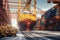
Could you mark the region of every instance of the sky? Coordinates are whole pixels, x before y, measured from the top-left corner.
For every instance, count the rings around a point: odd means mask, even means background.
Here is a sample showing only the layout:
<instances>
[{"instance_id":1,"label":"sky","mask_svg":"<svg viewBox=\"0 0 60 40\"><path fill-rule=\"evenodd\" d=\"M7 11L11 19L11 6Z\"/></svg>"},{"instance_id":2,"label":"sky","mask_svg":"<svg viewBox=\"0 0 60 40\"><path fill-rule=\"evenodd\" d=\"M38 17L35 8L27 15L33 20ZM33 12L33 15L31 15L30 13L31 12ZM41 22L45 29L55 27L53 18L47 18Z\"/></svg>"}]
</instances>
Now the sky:
<instances>
[{"instance_id":1,"label":"sky","mask_svg":"<svg viewBox=\"0 0 60 40\"><path fill-rule=\"evenodd\" d=\"M55 5L52 3L47 3L47 0L36 0L36 4L38 5L35 6L44 11L46 11L53 7ZM17 12L17 9L10 9L11 11L16 10ZM31 2L33 5L34 1L34 0L32 0ZM32 6L31 8L33 8ZM37 8L37 10L38 10L38 9Z\"/></svg>"},{"instance_id":2,"label":"sky","mask_svg":"<svg viewBox=\"0 0 60 40\"><path fill-rule=\"evenodd\" d=\"M51 8L57 4L53 4L51 1L51 3L47 3L47 0L36 0L36 5L37 3L36 7L44 11L46 11L50 9ZM41 18L41 15L43 14L37 13L37 17L36 15L37 18ZM32 1L32 5L33 3L35 1ZM32 8L33 8L33 7L32 6ZM38 9L37 8L37 10L38 10ZM39 9L39 11L40 11L40 10Z\"/></svg>"},{"instance_id":3,"label":"sky","mask_svg":"<svg viewBox=\"0 0 60 40\"><path fill-rule=\"evenodd\" d=\"M38 4L36 6L40 9L46 11L54 6L56 4L51 3L47 3L47 0L36 0L36 4ZM33 0L32 3L33 5Z\"/></svg>"}]
</instances>

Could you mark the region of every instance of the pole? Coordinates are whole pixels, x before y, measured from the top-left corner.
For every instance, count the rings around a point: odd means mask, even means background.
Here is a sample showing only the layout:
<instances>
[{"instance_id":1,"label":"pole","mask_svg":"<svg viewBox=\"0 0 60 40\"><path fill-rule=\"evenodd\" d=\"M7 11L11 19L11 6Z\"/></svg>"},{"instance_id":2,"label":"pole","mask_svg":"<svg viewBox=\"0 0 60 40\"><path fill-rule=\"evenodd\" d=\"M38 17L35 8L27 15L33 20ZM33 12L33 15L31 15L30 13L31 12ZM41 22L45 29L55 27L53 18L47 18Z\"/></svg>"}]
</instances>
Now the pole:
<instances>
[{"instance_id":1,"label":"pole","mask_svg":"<svg viewBox=\"0 0 60 40\"><path fill-rule=\"evenodd\" d=\"M34 15L36 15L36 0L34 0Z\"/></svg>"}]
</instances>

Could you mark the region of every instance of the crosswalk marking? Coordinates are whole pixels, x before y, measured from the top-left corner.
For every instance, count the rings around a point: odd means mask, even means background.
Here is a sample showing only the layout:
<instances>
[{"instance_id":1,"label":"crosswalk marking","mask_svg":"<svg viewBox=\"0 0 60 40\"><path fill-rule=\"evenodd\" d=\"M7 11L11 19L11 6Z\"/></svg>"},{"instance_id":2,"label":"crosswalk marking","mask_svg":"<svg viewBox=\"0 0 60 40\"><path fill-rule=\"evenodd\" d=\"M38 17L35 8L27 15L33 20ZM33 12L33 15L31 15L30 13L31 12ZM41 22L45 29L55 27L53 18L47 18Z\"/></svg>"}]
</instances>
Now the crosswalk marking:
<instances>
[{"instance_id":1,"label":"crosswalk marking","mask_svg":"<svg viewBox=\"0 0 60 40\"><path fill-rule=\"evenodd\" d=\"M24 35L22 34L17 34L18 37L24 37Z\"/></svg>"},{"instance_id":2,"label":"crosswalk marking","mask_svg":"<svg viewBox=\"0 0 60 40\"><path fill-rule=\"evenodd\" d=\"M24 33L35 40L37 40L36 37L39 37L43 39L47 39L52 40L48 38L46 38L38 34L26 32L24 32Z\"/></svg>"},{"instance_id":3,"label":"crosswalk marking","mask_svg":"<svg viewBox=\"0 0 60 40\"><path fill-rule=\"evenodd\" d=\"M53 37L58 38L54 36L56 35L54 34L48 33L44 32L46 33L42 32L44 33L40 32L29 32L25 31L16 35L20 37L22 38L22 37L26 39L26 37L29 38L33 38L31 39L37 40L38 38L40 39L44 39L53 40L51 38L47 38L50 36ZM36 39L36 37L37 37L37 38Z\"/></svg>"},{"instance_id":4,"label":"crosswalk marking","mask_svg":"<svg viewBox=\"0 0 60 40\"><path fill-rule=\"evenodd\" d=\"M41 33L45 33L49 34L58 35L59 37L60 33L60 32L48 31L30 31L32 32Z\"/></svg>"}]
</instances>

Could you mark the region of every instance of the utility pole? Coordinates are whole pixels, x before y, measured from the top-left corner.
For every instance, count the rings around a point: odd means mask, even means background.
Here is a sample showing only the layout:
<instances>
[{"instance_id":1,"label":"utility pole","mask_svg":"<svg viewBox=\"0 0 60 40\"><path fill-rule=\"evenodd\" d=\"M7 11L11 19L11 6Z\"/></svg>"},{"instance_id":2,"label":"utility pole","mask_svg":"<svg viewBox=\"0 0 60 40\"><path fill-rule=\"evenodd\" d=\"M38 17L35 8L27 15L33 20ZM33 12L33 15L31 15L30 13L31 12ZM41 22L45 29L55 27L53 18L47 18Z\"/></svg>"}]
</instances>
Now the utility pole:
<instances>
[{"instance_id":1,"label":"utility pole","mask_svg":"<svg viewBox=\"0 0 60 40\"><path fill-rule=\"evenodd\" d=\"M18 18L17 17L18 21L17 19L18 23L20 20L20 4L21 4L20 0L18 0L18 16L17 14Z\"/></svg>"},{"instance_id":2,"label":"utility pole","mask_svg":"<svg viewBox=\"0 0 60 40\"><path fill-rule=\"evenodd\" d=\"M34 15L36 15L36 0L34 0Z\"/></svg>"}]
</instances>

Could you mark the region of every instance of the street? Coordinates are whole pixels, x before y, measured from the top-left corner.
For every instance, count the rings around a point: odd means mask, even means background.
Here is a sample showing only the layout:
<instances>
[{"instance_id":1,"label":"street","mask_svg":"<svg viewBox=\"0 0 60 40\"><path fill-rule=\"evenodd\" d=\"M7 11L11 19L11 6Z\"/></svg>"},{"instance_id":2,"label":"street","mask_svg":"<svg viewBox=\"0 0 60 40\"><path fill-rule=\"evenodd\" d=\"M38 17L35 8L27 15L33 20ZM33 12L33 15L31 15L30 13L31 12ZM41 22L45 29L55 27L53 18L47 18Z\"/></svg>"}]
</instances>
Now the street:
<instances>
[{"instance_id":1,"label":"street","mask_svg":"<svg viewBox=\"0 0 60 40\"><path fill-rule=\"evenodd\" d=\"M29 31L31 32L25 31L21 31L23 32L18 32L16 37L8 37L0 38L0 40L60 40L60 33L59 35L60 32L56 32L44 31Z\"/></svg>"},{"instance_id":2,"label":"street","mask_svg":"<svg viewBox=\"0 0 60 40\"><path fill-rule=\"evenodd\" d=\"M0 40L60 40L60 0L0 0Z\"/></svg>"}]
</instances>

